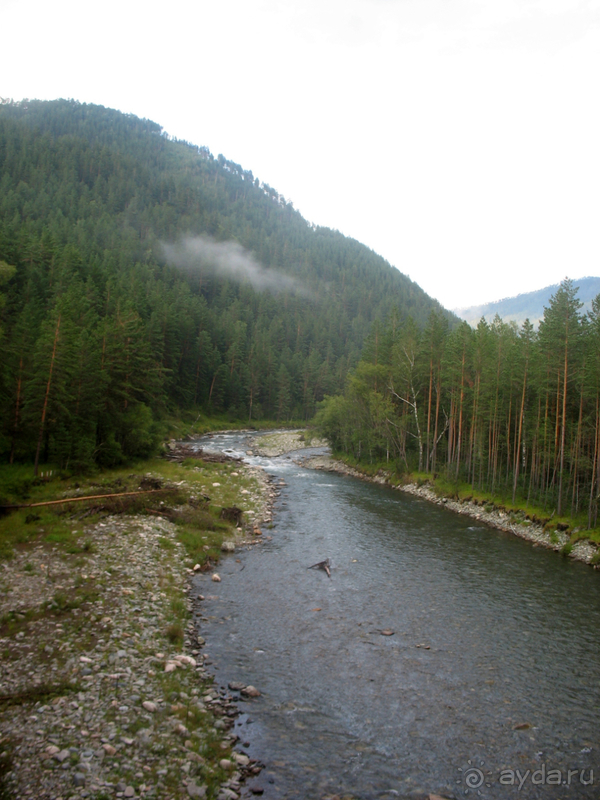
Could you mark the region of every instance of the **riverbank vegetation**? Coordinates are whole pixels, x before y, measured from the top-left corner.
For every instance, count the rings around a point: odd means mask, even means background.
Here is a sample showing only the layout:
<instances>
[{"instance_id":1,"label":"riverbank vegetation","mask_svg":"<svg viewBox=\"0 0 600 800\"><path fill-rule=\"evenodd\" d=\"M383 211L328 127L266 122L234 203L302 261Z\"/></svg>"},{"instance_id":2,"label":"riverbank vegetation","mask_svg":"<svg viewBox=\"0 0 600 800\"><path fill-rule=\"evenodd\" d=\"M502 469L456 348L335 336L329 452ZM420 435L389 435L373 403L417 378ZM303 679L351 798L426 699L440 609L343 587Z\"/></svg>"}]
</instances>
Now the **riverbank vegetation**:
<instances>
[{"instance_id":1,"label":"riverbank vegetation","mask_svg":"<svg viewBox=\"0 0 600 800\"><path fill-rule=\"evenodd\" d=\"M259 516L265 505L264 491L255 474L231 461L216 463L188 457L181 463L172 463L163 458L155 458L118 468L104 470L98 474L85 477L46 471L43 476L36 476L32 465L14 466L0 465L0 558L10 558L13 550L36 543L59 546L69 552L83 552L94 544L86 539L85 527L111 515L141 515L166 519L176 523L179 541L186 547L190 566L217 561L223 539L231 536L231 524L221 518L222 509L235 506L243 510L248 520ZM84 496L94 499L80 501Z\"/></svg>"},{"instance_id":2,"label":"riverbank vegetation","mask_svg":"<svg viewBox=\"0 0 600 800\"><path fill-rule=\"evenodd\" d=\"M356 368L350 374L343 394L327 398L321 405L316 421L318 430L331 442L334 452L376 469L390 469L400 476L415 473L419 480L433 482L441 493L505 505L519 513L537 515L551 525L589 529L587 535L600 540L597 528L600 485L600 297L594 300L591 313L582 316L575 286L566 279L552 298L537 331L526 321L520 329L497 318L491 325L482 320L475 330L465 323L450 331L446 320L434 311L424 329L392 315L385 325L375 325Z\"/></svg>"}]
</instances>

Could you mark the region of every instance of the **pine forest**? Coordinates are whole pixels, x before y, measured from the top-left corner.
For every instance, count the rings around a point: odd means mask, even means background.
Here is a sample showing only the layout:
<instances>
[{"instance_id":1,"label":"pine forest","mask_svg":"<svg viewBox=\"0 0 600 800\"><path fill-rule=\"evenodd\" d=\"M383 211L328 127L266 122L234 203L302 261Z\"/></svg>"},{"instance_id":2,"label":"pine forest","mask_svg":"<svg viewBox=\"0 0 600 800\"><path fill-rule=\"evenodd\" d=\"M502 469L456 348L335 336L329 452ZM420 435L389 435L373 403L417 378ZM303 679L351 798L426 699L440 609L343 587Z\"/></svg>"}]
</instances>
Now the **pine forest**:
<instances>
[{"instance_id":1,"label":"pine forest","mask_svg":"<svg viewBox=\"0 0 600 800\"><path fill-rule=\"evenodd\" d=\"M160 437L159 420L182 409L199 409L249 423L262 419L280 421L311 419L322 397L343 391L348 370L358 363L363 343L373 323L394 313L424 325L431 310L453 319L414 283L361 243L307 222L282 196L240 166L195 145L169 138L158 124L97 106L62 100L0 103L0 318L2 355L0 373L0 456L11 463L35 461L73 470L112 465L151 453Z\"/></svg>"},{"instance_id":2,"label":"pine forest","mask_svg":"<svg viewBox=\"0 0 600 800\"><path fill-rule=\"evenodd\" d=\"M597 524L600 483L600 295L592 302L592 311L582 315L575 285L567 278L553 295L537 332L527 320L520 329L497 318L490 324L482 320L475 330L465 322L451 330L446 319L434 311L422 330L411 320L400 321L393 315L384 326L376 325L367 340L360 363L349 377L344 394L325 400L318 414L319 425L337 450L362 461L393 463L399 472L418 471L425 478L435 474L454 487L466 484L476 493L543 508L548 516L586 516L589 528Z\"/></svg>"}]
</instances>

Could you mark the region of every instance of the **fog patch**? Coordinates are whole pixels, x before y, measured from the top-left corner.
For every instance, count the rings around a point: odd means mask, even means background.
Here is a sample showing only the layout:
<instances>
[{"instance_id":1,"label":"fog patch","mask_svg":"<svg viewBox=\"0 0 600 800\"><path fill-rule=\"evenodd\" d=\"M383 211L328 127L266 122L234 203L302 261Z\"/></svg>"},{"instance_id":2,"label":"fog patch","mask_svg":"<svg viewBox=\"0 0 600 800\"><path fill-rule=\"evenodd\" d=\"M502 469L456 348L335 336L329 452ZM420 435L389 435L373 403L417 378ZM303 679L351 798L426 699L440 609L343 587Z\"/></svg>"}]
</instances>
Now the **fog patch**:
<instances>
[{"instance_id":1,"label":"fog patch","mask_svg":"<svg viewBox=\"0 0 600 800\"><path fill-rule=\"evenodd\" d=\"M169 264L186 271L196 271L240 282L247 282L258 291L269 291L273 293L290 292L308 297L312 294L293 278L275 270L263 267L254 257L237 242L217 242L209 237L199 236L193 237L189 236L174 244L162 244L163 251Z\"/></svg>"}]
</instances>

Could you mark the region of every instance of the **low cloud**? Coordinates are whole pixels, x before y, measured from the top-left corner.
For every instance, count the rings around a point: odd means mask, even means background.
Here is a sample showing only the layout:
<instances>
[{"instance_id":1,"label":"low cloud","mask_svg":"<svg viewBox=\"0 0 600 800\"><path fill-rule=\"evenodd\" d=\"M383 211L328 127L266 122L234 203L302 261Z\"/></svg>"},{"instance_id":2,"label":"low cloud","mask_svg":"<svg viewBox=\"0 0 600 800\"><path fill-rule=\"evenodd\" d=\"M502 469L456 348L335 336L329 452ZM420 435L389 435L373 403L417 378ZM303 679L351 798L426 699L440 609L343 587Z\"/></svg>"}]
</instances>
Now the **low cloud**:
<instances>
[{"instance_id":1,"label":"low cloud","mask_svg":"<svg viewBox=\"0 0 600 800\"><path fill-rule=\"evenodd\" d=\"M263 267L254 257L237 242L217 242L208 237L188 237L175 244L163 244L163 250L168 262L174 266L187 271L199 270L204 273L240 282L247 282L258 291L269 291L273 293L291 292L308 297L310 293L295 279L277 271Z\"/></svg>"}]
</instances>

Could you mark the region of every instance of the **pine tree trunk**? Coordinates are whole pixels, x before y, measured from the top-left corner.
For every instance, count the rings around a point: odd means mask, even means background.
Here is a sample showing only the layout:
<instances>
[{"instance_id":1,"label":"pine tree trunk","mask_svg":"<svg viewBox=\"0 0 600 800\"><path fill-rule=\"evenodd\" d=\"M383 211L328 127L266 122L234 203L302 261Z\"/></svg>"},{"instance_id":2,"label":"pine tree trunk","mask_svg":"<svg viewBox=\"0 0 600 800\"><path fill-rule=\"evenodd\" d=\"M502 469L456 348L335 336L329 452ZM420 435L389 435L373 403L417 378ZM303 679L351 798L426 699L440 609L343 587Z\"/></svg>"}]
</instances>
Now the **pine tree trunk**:
<instances>
[{"instance_id":1,"label":"pine tree trunk","mask_svg":"<svg viewBox=\"0 0 600 800\"><path fill-rule=\"evenodd\" d=\"M23 357L21 357L19 361L19 369L17 387L17 393L15 407L15 415L13 427L13 433L9 463L13 464L17 438L19 417L22 380Z\"/></svg>"},{"instance_id":2,"label":"pine tree trunk","mask_svg":"<svg viewBox=\"0 0 600 800\"><path fill-rule=\"evenodd\" d=\"M568 338L565 344L564 371L564 382L562 404L562 424L560 448L559 485L558 483L558 498L557 515L561 517L562 511L562 492L563 478L564 458L566 427L566 412L567 390L568 368Z\"/></svg>"},{"instance_id":3,"label":"pine tree trunk","mask_svg":"<svg viewBox=\"0 0 600 800\"><path fill-rule=\"evenodd\" d=\"M56 327L52 353L47 384L46 389L40 425L39 434L34 464L34 476L38 475L39 458L44 432L44 428L46 416L52 376L57 346L61 317L59 313Z\"/></svg>"},{"instance_id":4,"label":"pine tree trunk","mask_svg":"<svg viewBox=\"0 0 600 800\"><path fill-rule=\"evenodd\" d=\"M431 419L432 399L433 377L433 358L430 358L429 386L428 399L427 424L426 443L425 466L425 471L429 474L430 458L430 441Z\"/></svg>"},{"instance_id":5,"label":"pine tree trunk","mask_svg":"<svg viewBox=\"0 0 600 800\"><path fill-rule=\"evenodd\" d=\"M512 502L514 505L521 461L521 446L524 411L526 393L528 365L526 363L520 409L518 423L518 430L516 448L516 453L514 471Z\"/></svg>"}]
</instances>

